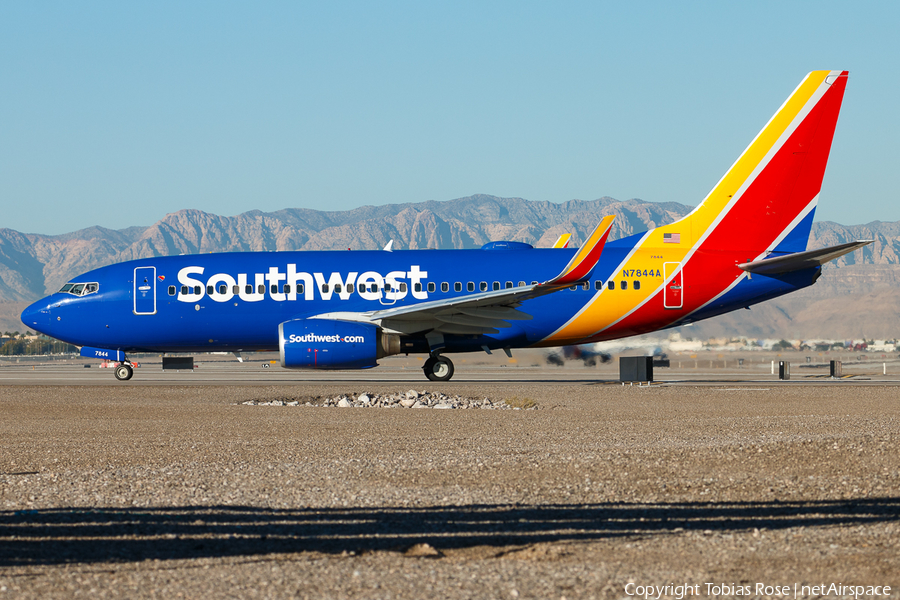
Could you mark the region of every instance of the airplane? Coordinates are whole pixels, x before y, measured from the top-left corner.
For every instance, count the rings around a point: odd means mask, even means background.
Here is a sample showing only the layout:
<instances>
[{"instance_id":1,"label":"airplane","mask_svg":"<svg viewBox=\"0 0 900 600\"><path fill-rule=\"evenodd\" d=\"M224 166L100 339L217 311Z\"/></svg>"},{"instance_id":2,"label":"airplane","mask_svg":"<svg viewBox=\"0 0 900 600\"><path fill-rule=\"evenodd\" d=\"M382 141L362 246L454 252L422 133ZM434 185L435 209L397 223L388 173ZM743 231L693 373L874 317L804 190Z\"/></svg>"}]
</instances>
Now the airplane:
<instances>
[{"instance_id":1,"label":"airplane","mask_svg":"<svg viewBox=\"0 0 900 600\"><path fill-rule=\"evenodd\" d=\"M848 76L847 71L816 71L809 73L702 202L690 214L675 222L608 242L614 215L605 216L580 248L569 248L567 235L548 249L512 241L493 241L476 250L383 250L226 253L145 258L98 268L68 281L59 291L29 306L20 317L29 328L81 347L81 355L119 362L114 375L120 380L131 380L134 365L127 355L146 352L163 353L279 351L281 366L290 369L362 369L374 367L382 357L404 353L425 353L424 374L431 381L448 381L455 370L449 354L522 348L563 346L615 339L683 325L742 308L810 286L820 277L823 264L872 242L863 240L811 251L806 248Z\"/></svg>"}]
</instances>

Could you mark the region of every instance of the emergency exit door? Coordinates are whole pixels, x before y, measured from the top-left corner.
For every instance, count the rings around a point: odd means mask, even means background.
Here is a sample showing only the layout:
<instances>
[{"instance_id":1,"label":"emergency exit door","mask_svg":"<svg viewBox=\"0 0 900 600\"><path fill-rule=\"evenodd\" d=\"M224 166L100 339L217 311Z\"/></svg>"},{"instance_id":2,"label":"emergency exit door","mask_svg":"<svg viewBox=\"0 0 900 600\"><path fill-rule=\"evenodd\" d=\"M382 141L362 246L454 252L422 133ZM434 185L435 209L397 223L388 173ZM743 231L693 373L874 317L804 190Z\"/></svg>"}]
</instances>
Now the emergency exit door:
<instances>
[{"instance_id":1,"label":"emergency exit door","mask_svg":"<svg viewBox=\"0 0 900 600\"><path fill-rule=\"evenodd\" d=\"M666 282L664 289L664 308L669 309L679 309L683 308L683 280L682 276L681 263L668 262L664 264L664 279Z\"/></svg>"},{"instance_id":2,"label":"emergency exit door","mask_svg":"<svg viewBox=\"0 0 900 600\"><path fill-rule=\"evenodd\" d=\"M156 313L156 272L155 267L139 267L134 269L134 313L138 315L151 315Z\"/></svg>"}]
</instances>

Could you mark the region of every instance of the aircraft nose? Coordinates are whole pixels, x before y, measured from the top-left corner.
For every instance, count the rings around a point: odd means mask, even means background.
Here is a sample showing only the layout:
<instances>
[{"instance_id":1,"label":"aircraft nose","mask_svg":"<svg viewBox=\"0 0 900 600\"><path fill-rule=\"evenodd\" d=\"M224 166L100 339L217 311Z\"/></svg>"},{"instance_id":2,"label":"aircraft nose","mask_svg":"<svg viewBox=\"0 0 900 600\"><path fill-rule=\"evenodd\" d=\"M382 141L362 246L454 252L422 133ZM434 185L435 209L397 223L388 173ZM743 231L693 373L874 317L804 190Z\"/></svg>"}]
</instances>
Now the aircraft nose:
<instances>
[{"instance_id":1,"label":"aircraft nose","mask_svg":"<svg viewBox=\"0 0 900 600\"><path fill-rule=\"evenodd\" d=\"M27 307L22 313L20 318L25 325L42 333L46 333L50 323L50 302L45 298L34 303Z\"/></svg>"}]
</instances>

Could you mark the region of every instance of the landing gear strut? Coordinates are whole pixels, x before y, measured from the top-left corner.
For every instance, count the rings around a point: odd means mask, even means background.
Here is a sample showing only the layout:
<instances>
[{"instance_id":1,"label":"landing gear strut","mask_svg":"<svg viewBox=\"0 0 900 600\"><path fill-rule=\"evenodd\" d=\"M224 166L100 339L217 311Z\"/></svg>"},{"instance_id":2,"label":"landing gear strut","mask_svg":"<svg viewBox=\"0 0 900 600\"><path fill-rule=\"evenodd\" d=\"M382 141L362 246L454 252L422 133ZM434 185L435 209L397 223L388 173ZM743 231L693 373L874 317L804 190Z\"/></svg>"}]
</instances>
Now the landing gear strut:
<instances>
[{"instance_id":1,"label":"landing gear strut","mask_svg":"<svg viewBox=\"0 0 900 600\"><path fill-rule=\"evenodd\" d=\"M450 359L441 355L436 356L430 356L425 362L423 366L423 370L427 378L432 381L446 381L450 380L454 373L454 365Z\"/></svg>"},{"instance_id":2,"label":"landing gear strut","mask_svg":"<svg viewBox=\"0 0 900 600\"><path fill-rule=\"evenodd\" d=\"M127 363L121 363L115 368L114 373L115 376L118 380L123 381L131 379L133 375L133 369L131 365Z\"/></svg>"}]
</instances>

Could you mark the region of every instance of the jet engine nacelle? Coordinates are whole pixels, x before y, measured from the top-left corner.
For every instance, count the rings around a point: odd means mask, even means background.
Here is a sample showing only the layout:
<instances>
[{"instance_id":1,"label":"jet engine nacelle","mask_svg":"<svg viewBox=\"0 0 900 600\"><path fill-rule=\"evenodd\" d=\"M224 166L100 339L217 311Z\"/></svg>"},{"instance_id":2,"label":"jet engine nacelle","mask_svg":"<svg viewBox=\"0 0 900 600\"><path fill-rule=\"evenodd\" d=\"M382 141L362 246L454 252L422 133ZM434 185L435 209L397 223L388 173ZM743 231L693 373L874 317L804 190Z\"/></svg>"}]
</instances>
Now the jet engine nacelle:
<instances>
[{"instance_id":1,"label":"jet engine nacelle","mask_svg":"<svg viewBox=\"0 0 900 600\"><path fill-rule=\"evenodd\" d=\"M279 328L279 342L281 365L286 368L311 369L359 369L377 366L377 359L400 352L400 341L398 335L385 333L378 326L368 323L319 319L300 319L280 323Z\"/></svg>"}]
</instances>

